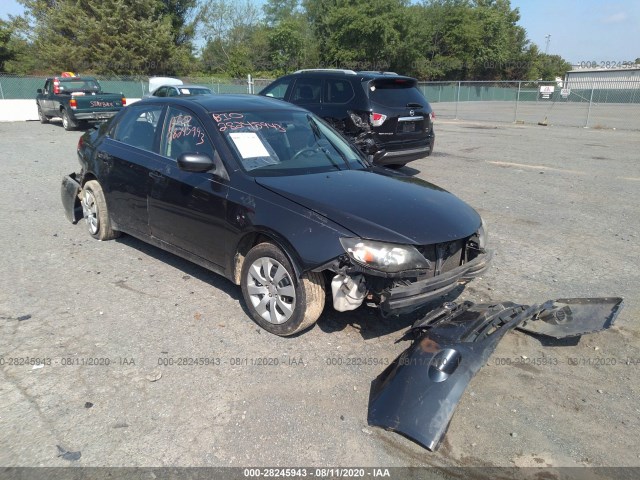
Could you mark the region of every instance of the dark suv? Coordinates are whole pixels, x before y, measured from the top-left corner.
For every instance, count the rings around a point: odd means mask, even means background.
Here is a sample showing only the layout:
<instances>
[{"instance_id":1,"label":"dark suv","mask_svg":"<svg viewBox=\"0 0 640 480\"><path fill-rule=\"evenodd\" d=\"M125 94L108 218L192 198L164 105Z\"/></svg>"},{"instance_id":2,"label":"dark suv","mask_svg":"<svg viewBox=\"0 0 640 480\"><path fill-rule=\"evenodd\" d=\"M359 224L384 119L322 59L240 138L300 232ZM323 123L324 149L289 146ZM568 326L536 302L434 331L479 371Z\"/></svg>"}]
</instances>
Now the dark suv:
<instances>
[{"instance_id":1,"label":"dark suv","mask_svg":"<svg viewBox=\"0 0 640 480\"><path fill-rule=\"evenodd\" d=\"M301 70L279 78L262 90L259 94L287 101L305 108L322 117L355 144L366 154L371 155L375 164L400 167L411 161L425 157L431 153L434 145L433 112L427 100L418 89L416 79L389 72L369 72L334 69Z\"/></svg>"}]
</instances>

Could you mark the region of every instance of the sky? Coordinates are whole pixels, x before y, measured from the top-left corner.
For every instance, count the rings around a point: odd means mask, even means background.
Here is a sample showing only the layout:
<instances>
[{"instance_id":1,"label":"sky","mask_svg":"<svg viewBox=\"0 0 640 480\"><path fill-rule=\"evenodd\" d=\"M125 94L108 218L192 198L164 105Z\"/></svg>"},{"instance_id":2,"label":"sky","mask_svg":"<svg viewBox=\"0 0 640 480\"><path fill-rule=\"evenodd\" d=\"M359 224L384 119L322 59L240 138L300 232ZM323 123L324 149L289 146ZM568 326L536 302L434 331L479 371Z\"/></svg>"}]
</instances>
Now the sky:
<instances>
[{"instance_id":1,"label":"sky","mask_svg":"<svg viewBox=\"0 0 640 480\"><path fill-rule=\"evenodd\" d=\"M511 0L512 8L518 7L521 18L519 25L526 29L529 40L537 45L544 53L546 45L546 35L551 35L548 53L559 55L573 64L590 61L595 63L633 61L640 56L640 1L634 0L607 1L603 0Z\"/></svg>"},{"instance_id":2,"label":"sky","mask_svg":"<svg viewBox=\"0 0 640 480\"><path fill-rule=\"evenodd\" d=\"M529 40L538 45L541 51L546 51L546 36L550 34L548 53L559 55L573 64L584 62L595 62L598 66L603 62L618 62L633 61L640 56L640 0L561 0L511 0L512 8L518 7L521 18L519 24L526 29ZM22 13L22 6L15 0L0 0L0 18L7 18L9 14L16 15Z\"/></svg>"}]
</instances>

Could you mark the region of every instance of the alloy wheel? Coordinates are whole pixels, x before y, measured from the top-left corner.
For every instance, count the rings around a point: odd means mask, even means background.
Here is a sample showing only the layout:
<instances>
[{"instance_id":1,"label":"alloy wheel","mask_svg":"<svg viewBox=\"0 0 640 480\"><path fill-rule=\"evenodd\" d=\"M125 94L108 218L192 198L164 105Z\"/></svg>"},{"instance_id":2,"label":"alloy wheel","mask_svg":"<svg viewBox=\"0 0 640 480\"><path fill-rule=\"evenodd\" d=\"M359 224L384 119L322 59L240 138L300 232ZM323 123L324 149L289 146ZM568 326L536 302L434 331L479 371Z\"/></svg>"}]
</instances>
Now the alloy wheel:
<instances>
[{"instance_id":1,"label":"alloy wheel","mask_svg":"<svg viewBox=\"0 0 640 480\"><path fill-rule=\"evenodd\" d=\"M247 289L251 303L259 315L265 320L274 324L281 324L287 321L294 313L296 299L295 288L291 276L285 267L275 259L268 257L261 257L253 262L247 272Z\"/></svg>"},{"instance_id":2,"label":"alloy wheel","mask_svg":"<svg viewBox=\"0 0 640 480\"><path fill-rule=\"evenodd\" d=\"M83 214L88 227L91 234L94 235L98 232L99 225L97 213L97 208L95 198L93 194L90 190L85 189L83 193L81 204L82 204Z\"/></svg>"}]
</instances>

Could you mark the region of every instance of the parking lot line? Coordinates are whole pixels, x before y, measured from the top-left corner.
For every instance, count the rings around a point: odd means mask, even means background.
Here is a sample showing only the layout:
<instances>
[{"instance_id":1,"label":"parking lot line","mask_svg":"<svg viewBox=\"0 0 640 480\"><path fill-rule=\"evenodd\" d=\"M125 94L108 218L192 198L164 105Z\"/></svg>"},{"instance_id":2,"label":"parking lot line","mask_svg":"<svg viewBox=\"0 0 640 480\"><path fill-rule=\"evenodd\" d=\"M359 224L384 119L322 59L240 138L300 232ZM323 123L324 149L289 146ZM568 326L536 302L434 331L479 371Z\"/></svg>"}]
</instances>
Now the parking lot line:
<instances>
[{"instance_id":1,"label":"parking lot line","mask_svg":"<svg viewBox=\"0 0 640 480\"><path fill-rule=\"evenodd\" d=\"M510 162L494 161L487 161L487 163L496 165L501 166L509 166L539 170L545 170L576 174L583 175L587 172L583 172L574 170L563 169L545 166L539 165L531 165L515 163Z\"/></svg>"}]
</instances>

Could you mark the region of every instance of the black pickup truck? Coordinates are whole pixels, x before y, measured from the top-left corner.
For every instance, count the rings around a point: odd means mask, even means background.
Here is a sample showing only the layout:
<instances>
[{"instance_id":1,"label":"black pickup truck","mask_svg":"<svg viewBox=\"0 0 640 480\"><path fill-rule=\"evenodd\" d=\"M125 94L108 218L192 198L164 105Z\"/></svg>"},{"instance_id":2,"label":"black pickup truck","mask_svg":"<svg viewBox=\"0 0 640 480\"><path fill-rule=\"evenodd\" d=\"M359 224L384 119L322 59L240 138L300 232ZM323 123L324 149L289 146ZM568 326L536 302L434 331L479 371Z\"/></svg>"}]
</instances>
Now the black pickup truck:
<instances>
[{"instance_id":1,"label":"black pickup truck","mask_svg":"<svg viewBox=\"0 0 640 480\"><path fill-rule=\"evenodd\" d=\"M52 117L61 117L64 130L72 130L91 122L100 122L108 119L115 115L120 109L126 105L126 100L122 94L103 93L99 83L94 77L81 77L66 73L59 77L47 78L43 89L38 89L36 99L39 119L41 123L48 123Z\"/></svg>"}]
</instances>

